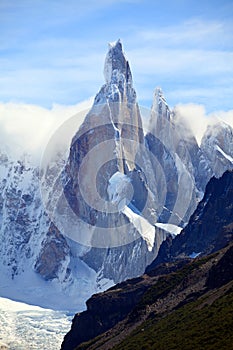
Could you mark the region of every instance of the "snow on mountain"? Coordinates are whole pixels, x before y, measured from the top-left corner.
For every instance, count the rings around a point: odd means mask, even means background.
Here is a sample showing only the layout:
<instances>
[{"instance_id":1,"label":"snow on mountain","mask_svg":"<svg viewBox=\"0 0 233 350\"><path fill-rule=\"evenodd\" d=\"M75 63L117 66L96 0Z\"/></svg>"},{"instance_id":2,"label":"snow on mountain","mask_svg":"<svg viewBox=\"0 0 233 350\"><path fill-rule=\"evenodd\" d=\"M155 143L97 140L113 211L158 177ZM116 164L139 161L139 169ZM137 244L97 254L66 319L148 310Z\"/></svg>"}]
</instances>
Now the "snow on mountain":
<instances>
[{"instance_id":1,"label":"snow on mountain","mask_svg":"<svg viewBox=\"0 0 233 350\"><path fill-rule=\"evenodd\" d=\"M155 227L148 222L143 216L141 216L139 212L135 212L135 207L130 203L129 198L130 200L129 191L130 180L127 175L117 172L109 179L109 185L107 190L109 197L112 202L117 204L119 212L124 213L129 219L136 229L147 243L149 252L151 251L154 245L155 233ZM132 185L130 188L132 195ZM126 205L129 203L130 207ZM134 211L131 209L133 207Z\"/></svg>"},{"instance_id":2,"label":"snow on mountain","mask_svg":"<svg viewBox=\"0 0 233 350\"><path fill-rule=\"evenodd\" d=\"M146 241L148 248L149 251L152 251L154 244L156 231L154 226L149 223L143 216L139 215L132 210L127 206L126 205L122 211L127 217L128 217L130 221L134 226L140 234L142 238Z\"/></svg>"},{"instance_id":3,"label":"snow on mountain","mask_svg":"<svg viewBox=\"0 0 233 350\"><path fill-rule=\"evenodd\" d=\"M191 252L193 253L188 256L193 259L194 259L198 257L201 253L200 251L199 253Z\"/></svg>"},{"instance_id":4,"label":"snow on mountain","mask_svg":"<svg viewBox=\"0 0 233 350\"><path fill-rule=\"evenodd\" d=\"M224 152L217 144L215 147L215 149L221 153L224 157L225 158L231 162L232 164L233 162L233 157L232 157Z\"/></svg>"},{"instance_id":5,"label":"snow on mountain","mask_svg":"<svg viewBox=\"0 0 233 350\"><path fill-rule=\"evenodd\" d=\"M0 331L0 349L13 350L37 350L42 348L48 350L57 350L70 326L72 316L68 316L65 312L51 310L14 301L4 298L0 298L0 322L1 326Z\"/></svg>"},{"instance_id":6,"label":"snow on mountain","mask_svg":"<svg viewBox=\"0 0 233 350\"><path fill-rule=\"evenodd\" d=\"M44 209L41 198L39 178L39 168L31 165L29 156L24 155L17 161L4 151L0 155L0 233L1 243L0 247L1 259L0 269L2 278L0 286L0 295L49 308L58 309L83 310L85 306L85 300L92 294L112 285L113 281L105 280L99 281L98 274L88 266L80 259L81 249L77 252L71 242L67 243L66 239L57 231ZM57 168L54 164L50 164L50 168L54 173ZM49 197L52 189L47 188ZM68 276L67 269L73 271Z\"/></svg>"},{"instance_id":7,"label":"snow on mountain","mask_svg":"<svg viewBox=\"0 0 233 350\"><path fill-rule=\"evenodd\" d=\"M218 122L208 127L202 139L201 145L201 149L207 160L215 176L219 177L227 170L233 169L233 131L232 127L224 122Z\"/></svg>"},{"instance_id":8,"label":"snow on mountain","mask_svg":"<svg viewBox=\"0 0 233 350\"><path fill-rule=\"evenodd\" d=\"M16 161L12 159L5 153L1 153L0 176L1 176L0 183L1 192L0 199L1 204L0 209L1 246L0 246L2 262L12 278L17 274L23 272L28 260L38 252L40 243L43 238L43 231L46 226L46 217L42 217L42 211L39 190L39 184L38 179L39 169L31 166L26 154Z\"/></svg>"},{"instance_id":9,"label":"snow on mountain","mask_svg":"<svg viewBox=\"0 0 233 350\"><path fill-rule=\"evenodd\" d=\"M131 182L130 178L126 175L117 171L117 172L113 174L111 178L109 180L109 184L107 188L108 195L111 202L117 205L120 212L124 207L124 206L128 204L131 198L132 194L132 186L130 186ZM130 191L131 193L128 192Z\"/></svg>"},{"instance_id":10,"label":"snow on mountain","mask_svg":"<svg viewBox=\"0 0 233 350\"><path fill-rule=\"evenodd\" d=\"M174 236L178 235L182 231L182 227L181 227L171 224L158 223L160 222L156 223L156 226L162 228L167 231L171 233Z\"/></svg>"}]
</instances>

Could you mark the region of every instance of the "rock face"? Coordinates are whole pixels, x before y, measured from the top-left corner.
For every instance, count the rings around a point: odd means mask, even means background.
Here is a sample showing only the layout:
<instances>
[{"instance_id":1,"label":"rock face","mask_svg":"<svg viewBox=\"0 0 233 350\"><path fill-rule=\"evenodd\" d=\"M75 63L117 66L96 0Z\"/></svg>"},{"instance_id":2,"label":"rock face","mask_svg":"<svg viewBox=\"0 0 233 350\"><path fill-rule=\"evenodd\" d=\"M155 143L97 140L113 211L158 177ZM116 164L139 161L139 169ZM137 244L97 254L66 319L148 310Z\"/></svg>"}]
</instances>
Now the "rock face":
<instances>
[{"instance_id":1,"label":"rock face","mask_svg":"<svg viewBox=\"0 0 233 350\"><path fill-rule=\"evenodd\" d=\"M152 106L150 122L146 138L149 150L153 158L157 159L162 169L162 176L158 176L158 166L154 168L155 173L157 178L161 178L165 177L166 189L166 197L163 209L158 220L162 222L167 222L181 226L188 221L189 217L196 207L200 195L198 189L199 185L195 175L195 170L199 165L199 148L195 139L190 130L179 122L176 121L176 116L169 108L164 97L161 88L156 88L154 96L154 101ZM158 187L159 197L161 199L164 188L164 184L159 183ZM183 190L185 187L186 191Z\"/></svg>"},{"instance_id":2,"label":"rock face","mask_svg":"<svg viewBox=\"0 0 233 350\"><path fill-rule=\"evenodd\" d=\"M188 257L194 255L206 254L212 252L221 248L232 239L233 206L232 197L233 199L233 172L227 171L220 179L212 178L206 187L206 191L203 199L199 204L193 215L192 215L188 224L181 233L174 240L168 239L161 246L158 256L146 270L149 271L162 262L172 261L181 257Z\"/></svg>"},{"instance_id":3,"label":"rock face","mask_svg":"<svg viewBox=\"0 0 233 350\"><path fill-rule=\"evenodd\" d=\"M171 111L160 88L156 88L154 96L154 100L151 111L151 116L146 139L151 155L158 160L163 172L166 182L167 189L164 208L159 217L159 221L173 223L181 226L188 222L189 218L196 208L197 204L203 196L207 184L210 178L214 176L218 178L227 170L231 170L233 166L233 145L232 141L233 129L227 124L220 122L208 127L199 146L195 137L186 122L182 120L175 110ZM160 192L163 187L158 181L158 197L161 198ZM158 172L158 165L153 171Z\"/></svg>"},{"instance_id":4,"label":"rock face","mask_svg":"<svg viewBox=\"0 0 233 350\"><path fill-rule=\"evenodd\" d=\"M117 212L107 216L103 215L103 207L101 201L98 209L94 207L95 195L95 189L89 185L96 182L96 190L99 191L106 204L108 197L107 189L109 180L117 171L128 174L136 168L135 160L140 144L143 144L144 138L141 119L136 99L136 94L132 84L132 79L129 65L124 56L121 43L119 41L109 49L105 64L105 73L106 83L97 95L93 107L86 117L84 122L77 133L73 138L70 151L69 161L66 168L67 184L65 190L66 195L70 204L77 215L89 223L93 226L100 225L106 227L110 226L107 220L121 220L117 217L122 213ZM89 200L90 204L83 200L82 185L85 192L85 199ZM82 174L78 173L83 169Z\"/></svg>"},{"instance_id":5,"label":"rock face","mask_svg":"<svg viewBox=\"0 0 233 350\"><path fill-rule=\"evenodd\" d=\"M64 280L66 278L63 275L68 273L68 270L70 251L69 247L64 237L60 234L59 230L55 227L53 223L51 223L45 240L42 243L42 247L38 258L35 265L35 271L41 275L45 280L52 280L56 278L59 279L62 275Z\"/></svg>"},{"instance_id":6,"label":"rock face","mask_svg":"<svg viewBox=\"0 0 233 350\"><path fill-rule=\"evenodd\" d=\"M85 222L87 231L91 232L87 244L93 247L82 256L82 260L97 272L101 271L101 276L119 282L126 278L139 275L156 254L161 243L168 235L165 231L154 226L158 218L156 211L159 206L156 188L156 180L151 162L147 151L139 108L136 99L136 94L133 88L132 78L128 62L123 54L121 41L111 46L107 55L104 70L106 83L100 90L95 99L94 104L72 141L68 163L65 170L65 196L70 206L77 217L77 224L75 228ZM76 240L80 243L79 232Z\"/></svg>"},{"instance_id":7,"label":"rock face","mask_svg":"<svg viewBox=\"0 0 233 350\"><path fill-rule=\"evenodd\" d=\"M140 300L149 286L139 283L134 287L132 286L128 291L126 288L126 284L122 284L118 285L118 290L114 288L105 293L97 294L87 301L87 311L76 315L72 323L72 330L67 334L62 347L63 350L70 350L75 348L79 344L93 338L112 327L126 317L126 316ZM137 281L142 280L142 278L138 278ZM136 283L133 279L132 282ZM121 291L119 291L120 287Z\"/></svg>"}]
</instances>

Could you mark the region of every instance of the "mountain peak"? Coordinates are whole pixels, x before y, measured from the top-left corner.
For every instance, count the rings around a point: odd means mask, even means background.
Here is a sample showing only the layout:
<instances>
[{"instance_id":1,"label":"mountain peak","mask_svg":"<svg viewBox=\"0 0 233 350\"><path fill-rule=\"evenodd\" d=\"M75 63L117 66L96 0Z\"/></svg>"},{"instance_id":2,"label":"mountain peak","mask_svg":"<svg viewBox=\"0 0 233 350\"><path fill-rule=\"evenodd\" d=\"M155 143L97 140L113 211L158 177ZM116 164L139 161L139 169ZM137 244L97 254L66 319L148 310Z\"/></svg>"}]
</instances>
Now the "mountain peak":
<instances>
[{"instance_id":1,"label":"mountain peak","mask_svg":"<svg viewBox=\"0 0 233 350\"><path fill-rule=\"evenodd\" d=\"M170 121L171 119L171 112L165 98L162 90L160 87L156 87L154 91L153 101L151 109L150 129L150 130L154 130L157 128L161 128L161 124L156 124L162 122L162 126L163 124L163 120L167 120Z\"/></svg>"},{"instance_id":2,"label":"mountain peak","mask_svg":"<svg viewBox=\"0 0 233 350\"><path fill-rule=\"evenodd\" d=\"M154 91L154 95L163 96L163 92L161 87L156 87Z\"/></svg>"},{"instance_id":3,"label":"mountain peak","mask_svg":"<svg viewBox=\"0 0 233 350\"><path fill-rule=\"evenodd\" d=\"M156 87L154 91L154 96L152 109L158 109L161 105L165 105L164 106L168 111L169 109L169 108L163 93L162 89L160 87Z\"/></svg>"},{"instance_id":4,"label":"mountain peak","mask_svg":"<svg viewBox=\"0 0 233 350\"><path fill-rule=\"evenodd\" d=\"M127 60L123 51L122 44L120 40L120 39L115 42L109 43L109 50L106 57L105 61L104 74L107 85L115 82L117 75L119 78L119 75L124 77L126 82L128 83L132 83L132 77L128 61Z\"/></svg>"},{"instance_id":5,"label":"mountain peak","mask_svg":"<svg viewBox=\"0 0 233 350\"><path fill-rule=\"evenodd\" d=\"M109 49L117 47L122 50L122 44L120 39L116 40L118 41L110 42L108 43L109 47Z\"/></svg>"}]
</instances>

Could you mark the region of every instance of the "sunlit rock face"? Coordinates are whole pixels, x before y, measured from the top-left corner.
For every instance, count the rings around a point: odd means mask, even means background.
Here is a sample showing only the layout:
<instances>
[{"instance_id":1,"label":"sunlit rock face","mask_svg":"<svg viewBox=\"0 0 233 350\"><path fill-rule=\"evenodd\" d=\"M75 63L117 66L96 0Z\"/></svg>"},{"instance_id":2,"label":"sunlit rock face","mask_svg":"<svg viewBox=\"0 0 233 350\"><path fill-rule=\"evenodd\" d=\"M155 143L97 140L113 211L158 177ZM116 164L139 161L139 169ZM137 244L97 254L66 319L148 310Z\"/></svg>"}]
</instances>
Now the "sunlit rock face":
<instances>
[{"instance_id":1,"label":"sunlit rock face","mask_svg":"<svg viewBox=\"0 0 233 350\"><path fill-rule=\"evenodd\" d=\"M88 243L93 247L81 258L96 271L101 271L103 276L112 279L116 282L140 273L157 252L158 248L167 235L165 231L154 226L158 219L157 210L159 206L158 201L156 180L145 140L141 117L132 80L129 64L124 55L121 42L119 41L110 46L105 63L104 73L106 82L96 96L93 106L72 141L68 163L65 170L65 196L73 211L79 219L89 225L91 232Z\"/></svg>"},{"instance_id":2,"label":"sunlit rock face","mask_svg":"<svg viewBox=\"0 0 233 350\"><path fill-rule=\"evenodd\" d=\"M156 88L152 105L150 121L146 138L150 153L154 157L159 160L165 180L166 188L166 195L164 207L159 217L159 221L166 222L182 226L186 223L197 204L198 199L197 182L195 176L195 167L194 162L199 163L199 148L195 139L191 132L186 125L182 125L182 120L177 121L175 113L170 110L162 91L161 88ZM158 187L159 198L161 198L165 186L160 183ZM154 166L155 178L162 179L158 174L158 166Z\"/></svg>"}]
</instances>

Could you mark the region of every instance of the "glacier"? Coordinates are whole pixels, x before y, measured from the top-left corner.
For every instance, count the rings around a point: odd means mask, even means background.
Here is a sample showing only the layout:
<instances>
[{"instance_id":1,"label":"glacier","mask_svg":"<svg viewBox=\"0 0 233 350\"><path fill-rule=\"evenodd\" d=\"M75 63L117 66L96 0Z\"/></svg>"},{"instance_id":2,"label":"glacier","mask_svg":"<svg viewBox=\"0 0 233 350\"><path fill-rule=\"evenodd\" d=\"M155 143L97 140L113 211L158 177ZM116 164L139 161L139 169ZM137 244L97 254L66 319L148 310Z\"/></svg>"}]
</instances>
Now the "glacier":
<instances>
[{"instance_id":1,"label":"glacier","mask_svg":"<svg viewBox=\"0 0 233 350\"><path fill-rule=\"evenodd\" d=\"M30 305L20 302L0 297L0 322L1 326L0 331L0 349L9 350L37 350L41 348L48 350L57 350L62 341L64 336L69 329L73 315L60 311L55 311L50 309L46 309L36 306Z\"/></svg>"}]
</instances>

